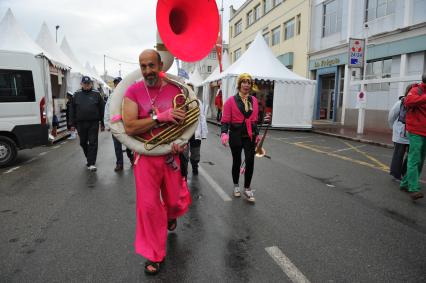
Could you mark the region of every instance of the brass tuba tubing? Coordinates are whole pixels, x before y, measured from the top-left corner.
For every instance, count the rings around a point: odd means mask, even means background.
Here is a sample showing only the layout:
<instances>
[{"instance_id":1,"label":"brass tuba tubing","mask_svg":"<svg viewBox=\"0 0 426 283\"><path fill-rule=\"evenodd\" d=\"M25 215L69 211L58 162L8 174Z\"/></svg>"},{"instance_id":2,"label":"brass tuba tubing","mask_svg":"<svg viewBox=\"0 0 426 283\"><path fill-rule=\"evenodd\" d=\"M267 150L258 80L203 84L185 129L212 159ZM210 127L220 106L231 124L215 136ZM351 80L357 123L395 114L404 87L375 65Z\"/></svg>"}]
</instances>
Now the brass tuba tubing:
<instances>
[{"instance_id":1,"label":"brass tuba tubing","mask_svg":"<svg viewBox=\"0 0 426 283\"><path fill-rule=\"evenodd\" d=\"M145 149L149 151L157 147L162 144L168 143L179 138L179 137L185 129L197 122L200 112L199 107L199 103L197 99L193 99L185 102L185 104L176 108L180 109L184 109L191 104L196 102L196 107L191 108L187 111L187 115L183 121L183 122L176 125L170 125L159 133L153 136L149 140L144 140L139 138L139 140L143 140Z\"/></svg>"}]
</instances>

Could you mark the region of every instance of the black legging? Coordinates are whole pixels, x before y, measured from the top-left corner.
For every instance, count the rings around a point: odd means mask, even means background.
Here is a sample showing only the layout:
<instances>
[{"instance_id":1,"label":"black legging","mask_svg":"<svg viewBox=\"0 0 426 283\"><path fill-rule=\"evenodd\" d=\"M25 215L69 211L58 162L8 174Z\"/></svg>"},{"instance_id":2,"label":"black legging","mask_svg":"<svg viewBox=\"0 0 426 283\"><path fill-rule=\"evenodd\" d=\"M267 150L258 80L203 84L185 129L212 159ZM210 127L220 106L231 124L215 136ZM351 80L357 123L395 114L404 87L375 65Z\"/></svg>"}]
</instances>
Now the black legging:
<instances>
[{"instance_id":1,"label":"black legging","mask_svg":"<svg viewBox=\"0 0 426 283\"><path fill-rule=\"evenodd\" d=\"M231 146L232 157L233 155L232 175L234 184L239 184L239 179L241 163L241 153L244 148L245 162L245 167L244 184L244 188L250 188L251 180L253 175L254 163L255 147L255 143L248 138L242 138L242 146Z\"/></svg>"}]
</instances>

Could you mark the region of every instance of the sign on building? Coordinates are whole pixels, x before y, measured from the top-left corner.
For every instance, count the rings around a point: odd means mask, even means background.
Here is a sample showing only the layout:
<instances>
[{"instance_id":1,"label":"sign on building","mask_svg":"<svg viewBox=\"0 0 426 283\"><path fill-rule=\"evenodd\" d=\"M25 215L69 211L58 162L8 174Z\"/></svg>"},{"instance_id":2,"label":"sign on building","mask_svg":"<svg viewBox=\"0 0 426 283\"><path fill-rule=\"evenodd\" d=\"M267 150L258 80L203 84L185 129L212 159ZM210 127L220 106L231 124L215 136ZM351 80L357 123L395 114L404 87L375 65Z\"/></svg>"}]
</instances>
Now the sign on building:
<instances>
[{"instance_id":1,"label":"sign on building","mask_svg":"<svg viewBox=\"0 0 426 283\"><path fill-rule=\"evenodd\" d=\"M357 39L351 38L349 41L349 48L348 52L349 60L348 58L349 67L358 68L362 68L364 63L365 45L365 40L363 39Z\"/></svg>"}]
</instances>

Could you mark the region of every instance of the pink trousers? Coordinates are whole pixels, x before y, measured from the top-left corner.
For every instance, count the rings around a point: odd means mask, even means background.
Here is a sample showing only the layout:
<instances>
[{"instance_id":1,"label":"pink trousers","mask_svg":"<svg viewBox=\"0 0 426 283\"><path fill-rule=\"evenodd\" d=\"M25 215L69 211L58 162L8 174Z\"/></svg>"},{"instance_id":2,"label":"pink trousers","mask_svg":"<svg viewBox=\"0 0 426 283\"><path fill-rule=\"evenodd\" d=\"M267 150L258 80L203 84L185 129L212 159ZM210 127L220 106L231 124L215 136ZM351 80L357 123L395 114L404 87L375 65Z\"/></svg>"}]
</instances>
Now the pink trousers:
<instances>
[{"instance_id":1,"label":"pink trousers","mask_svg":"<svg viewBox=\"0 0 426 283\"><path fill-rule=\"evenodd\" d=\"M136 225L135 252L152 261L157 262L161 262L164 258L166 254L167 228L167 223L169 219L174 219L185 214L191 203L191 199L186 182L182 177L180 170L180 163L178 155L174 156L174 168L166 163L166 156L145 156L141 155L134 169L135 180L136 184Z\"/></svg>"}]
</instances>

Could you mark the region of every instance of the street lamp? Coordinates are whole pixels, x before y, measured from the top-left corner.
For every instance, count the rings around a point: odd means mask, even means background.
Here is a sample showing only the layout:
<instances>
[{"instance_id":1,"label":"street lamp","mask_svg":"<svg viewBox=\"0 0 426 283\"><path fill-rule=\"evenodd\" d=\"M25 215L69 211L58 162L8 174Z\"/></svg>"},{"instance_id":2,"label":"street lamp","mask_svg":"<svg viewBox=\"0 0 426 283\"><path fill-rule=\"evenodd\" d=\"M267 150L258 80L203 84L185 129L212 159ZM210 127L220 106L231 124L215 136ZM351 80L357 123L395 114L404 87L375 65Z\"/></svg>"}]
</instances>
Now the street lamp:
<instances>
[{"instance_id":1,"label":"street lamp","mask_svg":"<svg viewBox=\"0 0 426 283\"><path fill-rule=\"evenodd\" d=\"M58 29L61 27L59 25L56 25L56 44L57 42L57 37Z\"/></svg>"}]
</instances>

